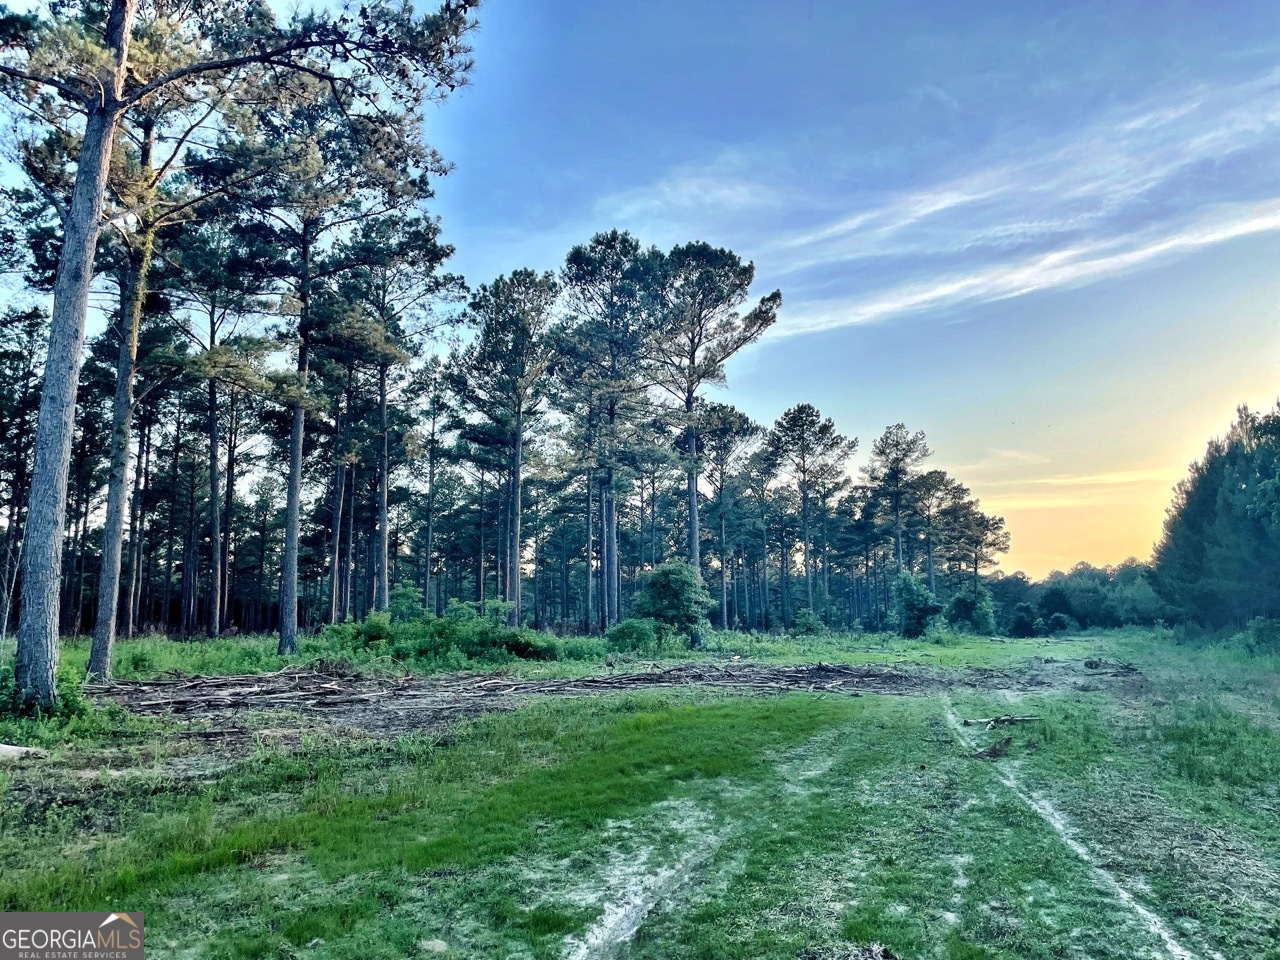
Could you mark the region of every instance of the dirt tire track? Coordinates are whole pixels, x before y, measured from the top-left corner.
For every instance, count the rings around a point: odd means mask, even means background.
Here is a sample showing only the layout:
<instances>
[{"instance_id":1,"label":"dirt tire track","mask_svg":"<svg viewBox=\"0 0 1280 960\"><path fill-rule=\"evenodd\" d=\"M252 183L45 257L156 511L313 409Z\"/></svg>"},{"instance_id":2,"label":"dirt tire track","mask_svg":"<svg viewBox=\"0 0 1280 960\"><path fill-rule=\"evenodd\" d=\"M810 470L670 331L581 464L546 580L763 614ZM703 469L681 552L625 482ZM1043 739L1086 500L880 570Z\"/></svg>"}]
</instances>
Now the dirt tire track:
<instances>
[{"instance_id":1,"label":"dirt tire track","mask_svg":"<svg viewBox=\"0 0 1280 960\"><path fill-rule=\"evenodd\" d=\"M1196 960L1196 956L1180 944L1164 920L1144 905L1110 872L1100 865L1092 853L1077 837L1065 818L1047 799L1026 789L1010 769L997 761L992 764L999 778L1009 791L1039 816L1071 851L1089 866L1099 881L1136 914L1148 931L1161 941L1168 955L1176 960ZM977 752L977 746L964 729L962 723L955 713L948 698L943 697L947 723L951 726L958 741L971 753Z\"/></svg>"}]
</instances>

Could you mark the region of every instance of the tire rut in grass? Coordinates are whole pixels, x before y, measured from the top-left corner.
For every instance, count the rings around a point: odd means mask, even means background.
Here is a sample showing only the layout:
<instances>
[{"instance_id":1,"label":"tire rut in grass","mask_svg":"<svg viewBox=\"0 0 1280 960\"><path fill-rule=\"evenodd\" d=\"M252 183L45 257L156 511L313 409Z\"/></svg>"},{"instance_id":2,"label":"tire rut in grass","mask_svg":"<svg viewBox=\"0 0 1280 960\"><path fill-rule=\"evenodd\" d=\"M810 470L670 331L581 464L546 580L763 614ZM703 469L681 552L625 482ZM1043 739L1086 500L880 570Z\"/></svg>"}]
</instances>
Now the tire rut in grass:
<instances>
[{"instance_id":1,"label":"tire rut in grass","mask_svg":"<svg viewBox=\"0 0 1280 960\"><path fill-rule=\"evenodd\" d=\"M1180 943L1164 920L1146 906L1111 872L1099 864L1097 858L1078 838L1074 829L1048 799L1025 788L1014 772L997 761L993 765L999 779L1014 796L1038 815L1073 853L1089 866L1102 887L1108 890L1136 916L1148 932L1161 943L1166 955L1177 960L1195 960L1195 955ZM976 752L977 746L967 734L948 700L944 698L945 716L958 741L971 753Z\"/></svg>"},{"instance_id":2,"label":"tire rut in grass","mask_svg":"<svg viewBox=\"0 0 1280 960\"><path fill-rule=\"evenodd\" d=\"M653 805L646 817L609 826L610 832L625 833L630 840L649 829L675 835L680 841L664 859L657 851L661 842L611 849L600 874L590 885L559 891L559 895L580 906L596 906L602 915L581 935L565 938L564 960L600 960L625 954L639 931L659 912L670 912L698 898L700 892L717 886L743 865L739 858L715 864L726 842L751 832L778 814L778 805L796 805L819 788L817 781L826 775L836 758L836 739L845 733L839 729L818 734L799 746L784 753L775 766L776 779L749 786L725 779L710 785L701 801L690 798L670 799Z\"/></svg>"}]
</instances>

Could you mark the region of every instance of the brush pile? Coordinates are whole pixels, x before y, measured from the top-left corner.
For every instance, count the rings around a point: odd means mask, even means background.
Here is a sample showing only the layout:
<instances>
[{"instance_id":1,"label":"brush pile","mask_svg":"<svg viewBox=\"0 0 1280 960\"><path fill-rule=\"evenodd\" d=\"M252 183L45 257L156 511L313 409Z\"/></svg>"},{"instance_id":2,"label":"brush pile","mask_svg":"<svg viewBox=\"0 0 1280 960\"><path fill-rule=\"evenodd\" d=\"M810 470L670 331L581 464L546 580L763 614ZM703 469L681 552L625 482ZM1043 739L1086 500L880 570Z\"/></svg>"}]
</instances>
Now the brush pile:
<instances>
[{"instance_id":1,"label":"brush pile","mask_svg":"<svg viewBox=\"0 0 1280 960\"><path fill-rule=\"evenodd\" d=\"M333 716L370 710L470 713L509 707L513 698L534 695L589 695L609 692L697 685L761 694L798 691L845 694L922 692L934 685L930 677L882 666L730 664L694 663L637 672L617 672L565 679L524 679L504 674L455 673L425 677L359 675L336 665L297 666L266 675L169 677L145 681L120 681L86 687L88 693L110 699L138 714L204 714L249 711L284 711Z\"/></svg>"}]
</instances>

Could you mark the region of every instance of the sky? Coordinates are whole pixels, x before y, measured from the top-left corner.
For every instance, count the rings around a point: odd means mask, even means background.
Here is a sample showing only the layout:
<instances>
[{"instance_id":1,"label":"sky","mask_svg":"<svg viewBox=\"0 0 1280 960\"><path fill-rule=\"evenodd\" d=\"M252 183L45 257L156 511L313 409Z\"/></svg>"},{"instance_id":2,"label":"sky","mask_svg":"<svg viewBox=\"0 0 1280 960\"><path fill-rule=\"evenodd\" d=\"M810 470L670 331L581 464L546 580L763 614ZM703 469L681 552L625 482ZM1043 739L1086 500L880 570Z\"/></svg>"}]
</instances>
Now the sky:
<instances>
[{"instance_id":1,"label":"sky","mask_svg":"<svg viewBox=\"0 0 1280 960\"><path fill-rule=\"evenodd\" d=\"M937 466L955 473L1010 529L1013 547L1000 566L1038 577L1082 560L1101 565L1150 556L1173 486L1242 404L1269 409L1280 395L1280 4L1239 2L953 3L677 0L490 0L480 10L472 84L428 115L429 139L456 168L438 183L434 208L457 251L454 267L477 283L519 267L556 269L570 246L615 226L663 248L698 238L733 250L756 265L756 296L780 288L784 307L767 337L732 360L720 396L767 425L794 403L811 402L860 442L859 463L877 435L895 421L927 432Z\"/></svg>"}]
</instances>

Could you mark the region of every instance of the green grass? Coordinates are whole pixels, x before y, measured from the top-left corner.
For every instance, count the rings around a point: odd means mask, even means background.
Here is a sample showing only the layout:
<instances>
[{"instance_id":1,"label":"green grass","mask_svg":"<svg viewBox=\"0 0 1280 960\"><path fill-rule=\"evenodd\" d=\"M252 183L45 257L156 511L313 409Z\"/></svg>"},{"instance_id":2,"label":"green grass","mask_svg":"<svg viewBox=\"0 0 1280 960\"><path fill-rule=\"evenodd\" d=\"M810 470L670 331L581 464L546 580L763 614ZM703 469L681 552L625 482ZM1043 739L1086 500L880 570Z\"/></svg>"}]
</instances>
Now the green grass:
<instances>
[{"instance_id":1,"label":"green grass","mask_svg":"<svg viewBox=\"0 0 1280 960\"><path fill-rule=\"evenodd\" d=\"M1194 955L1280 959L1280 678L1275 657L1253 657L1230 645L1197 648L1130 631L1052 643L961 638L940 645L861 636L761 640L713 635L698 656L927 664L945 673L971 665L1050 674L1042 658L1077 661L1089 656L1137 663L1150 680L1097 681L1010 698L957 686L948 697L732 697L695 690L537 702L464 724L446 739L334 740L316 736L289 750L264 745L234 766L192 778L169 775L165 766L197 750L169 725L92 715L60 721L68 739L29 720L7 732L63 744L48 759L0 769L0 909L141 909L146 911L149 955L224 957L388 958L427 955L424 943L439 940L451 957L565 957L615 903L652 899L623 955L635 958L839 958L859 945L882 943L897 957L1002 960L1162 956L1159 940L1004 778L1059 813L1078 842ZM1011 734L1011 753L997 764L974 759L947 722L948 708L963 718L1029 712L1041 721L992 731L964 728L978 746ZM145 640L155 669L191 667L199 645ZM205 645L208 669L246 662L233 650L263 641L227 640ZM595 670L590 660L516 664L521 671Z\"/></svg>"},{"instance_id":2,"label":"green grass","mask_svg":"<svg viewBox=\"0 0 1280 960\"><path fill-rule=\"evenodd\" d=\"M179 641L160 636L145 636L116 642L113 654L113 676L126 680L150 679L169 673L220 675L269 673L297 663L343 662L362 669L429 674L441 671L506 669L528 676L577 676L599 670L606 654L602 639L589 637L559 638L538 634L538 657L524 659L500 649L485 648L472 657L451 646L440 652L440 639L420 636L415 625L392 625L393 637L367 643L349 627L301 639L297 656L283 657L276 654L276 637L258 635ZM756 635L710 631L699 649L667 649L656 655L634 654L614 657L619 664L673 663L735 656L781 663L909 663L946 668L1007 665L1035 656L1057 655L1064 647L1063 641L999 639L942 633L943 643L904 639L895 634L828 634L809 636ZM62 640L62 661L67 674L82 676L88 661L89 639L81 636ZM1067 645L1073 656L1106 656L1118 649L1115 637L1083 637ZM12 644L8 653L0 649L0 661L12 655Z\"/></svg>"}]
</instances>

